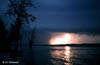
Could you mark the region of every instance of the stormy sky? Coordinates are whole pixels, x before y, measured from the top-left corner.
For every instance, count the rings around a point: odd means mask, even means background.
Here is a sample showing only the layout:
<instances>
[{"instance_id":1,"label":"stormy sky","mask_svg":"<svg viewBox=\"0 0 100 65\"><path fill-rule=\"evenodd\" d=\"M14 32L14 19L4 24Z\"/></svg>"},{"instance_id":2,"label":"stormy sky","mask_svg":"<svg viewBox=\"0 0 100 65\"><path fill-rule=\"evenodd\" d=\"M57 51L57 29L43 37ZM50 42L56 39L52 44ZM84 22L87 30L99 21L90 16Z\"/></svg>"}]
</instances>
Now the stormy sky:
<instances>
[{"instance_id":1,"label":"stormy sky","mask_svg":"<svg viewBox=\"0 0 100 65\"><path fill-rule=\"evenodd\" d=\"M99 29L100 27L100 1L98 0L33 0L36 7L37 8L32 7L31 9L27 9L29 10L28 12L33 14L33 15L37 17L35 24L36 24L37 28L48 29L67 29L65 30L70 29ZM4 13L2 12L6 11L8 3L8 0L0 0L0 13ZM30 27L33 27L34 25L34 23L32 23L31 22Z\"/></svg>"}]
</instances>

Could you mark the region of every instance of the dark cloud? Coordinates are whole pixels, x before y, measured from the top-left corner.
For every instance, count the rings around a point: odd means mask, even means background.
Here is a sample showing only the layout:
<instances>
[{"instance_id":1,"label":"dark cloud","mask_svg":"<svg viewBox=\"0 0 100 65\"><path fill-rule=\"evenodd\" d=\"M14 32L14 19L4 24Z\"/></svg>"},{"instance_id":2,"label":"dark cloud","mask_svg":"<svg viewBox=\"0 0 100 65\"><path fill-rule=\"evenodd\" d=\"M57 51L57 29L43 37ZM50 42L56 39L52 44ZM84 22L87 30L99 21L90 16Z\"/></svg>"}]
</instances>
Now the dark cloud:
<instances>
[{"instance_id":1,"label":"dark cloud","mask_svg":"<svg viewBox=\"0 0 100 65\"><path fill-rule=\"evenodd\" d=\"M58 29L60 28L65 29L69 29L67 28L71 29L74 28L72 29L77 28L85 28L85 29L89 28L93 29L91 28L98 28L99 30L100 26L100 3L99 5L100 1L98 0L32 0L35 1L35 6L37 6L37 8L34 8L30 9L29 13L31 13L37 17L36 24L38 28L53 28ZM8 1L2 0L0 2L0 9L1 13L2 11L7 9ZM32 27L34 26L33 24L35 23L31 23L30 26Z\"/></svg>"}]
</instances>

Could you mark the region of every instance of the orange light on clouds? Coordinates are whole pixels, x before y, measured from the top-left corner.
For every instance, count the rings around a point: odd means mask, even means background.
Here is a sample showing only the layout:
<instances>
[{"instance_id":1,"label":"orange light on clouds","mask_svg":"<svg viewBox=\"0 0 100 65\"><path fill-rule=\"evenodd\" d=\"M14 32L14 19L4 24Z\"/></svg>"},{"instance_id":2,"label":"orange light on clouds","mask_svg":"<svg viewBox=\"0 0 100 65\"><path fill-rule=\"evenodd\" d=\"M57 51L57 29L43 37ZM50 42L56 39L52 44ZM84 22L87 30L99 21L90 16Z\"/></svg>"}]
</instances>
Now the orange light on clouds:
<instances>
[{"instance_id":1,"label":"orange light on clouds","mask_svg":"<svg viewBox=\"0 0 100 65\"><path fill-rule=\"evenodd\" d=\"M65 34L64 34L60 36L53 37L50 41L50 44L53 45L62 44L66 44L70 43L71 37L71 35L67 33Z\"/></svg>"}]
</instances>

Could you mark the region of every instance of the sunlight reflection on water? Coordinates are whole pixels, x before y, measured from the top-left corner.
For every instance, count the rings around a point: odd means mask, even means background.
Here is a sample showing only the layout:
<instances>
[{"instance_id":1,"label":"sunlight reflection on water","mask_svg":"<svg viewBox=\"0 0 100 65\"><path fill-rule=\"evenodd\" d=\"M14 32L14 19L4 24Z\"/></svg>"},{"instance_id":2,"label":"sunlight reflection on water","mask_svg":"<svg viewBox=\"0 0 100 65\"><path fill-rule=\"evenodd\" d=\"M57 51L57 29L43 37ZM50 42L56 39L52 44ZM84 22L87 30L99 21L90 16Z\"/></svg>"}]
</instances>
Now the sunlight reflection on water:
<instances>
[{"instance_id":1,"label":"sunlight reflection on water","mask_svg":"<svg viewBox=\"0 0 100 65\"><path fill-rule=\"evenodd\" d=\"M66 60L70 62L70 56L71 54L70 47L65 47L65 52L64 52L66 56L64 57L68 58Z\"/></svg>"},{"instance_id":2,"label":"sunlight reflection on water","mask_svg":"<svg viewBox=\"0 0 100 65\"><path fill-rule=\"evenodd\" d=\"M36 46L36 48L34 45L34 56L35 58L34 59L38 62L35 62L39 64L37 65L93 65L94 62L95 64L96 65L100 65L99 60L100 62L100 47L79 47L81 46L77 47L63 46L55 46L51 47L50 45L50 47L46 46L38 46L40 47Z\"/></svg>"},{"instance_id":3,"label":"sunlight reflection on water","mask_svg":"<svg viewBox=\"0 0 100 65\"><path fill-rule=\"evenodd\" d=\"M59 47L61 48L58 47L59 50L53 51L50 52L51 55L53 59L50 61L55 65L61 65L59 64L63 65L61 64L67 65L71 65L70 55L71 55L70 47ZM56 49L57 49L57 48L56 47Z\"/></svg>"}]
</instances>

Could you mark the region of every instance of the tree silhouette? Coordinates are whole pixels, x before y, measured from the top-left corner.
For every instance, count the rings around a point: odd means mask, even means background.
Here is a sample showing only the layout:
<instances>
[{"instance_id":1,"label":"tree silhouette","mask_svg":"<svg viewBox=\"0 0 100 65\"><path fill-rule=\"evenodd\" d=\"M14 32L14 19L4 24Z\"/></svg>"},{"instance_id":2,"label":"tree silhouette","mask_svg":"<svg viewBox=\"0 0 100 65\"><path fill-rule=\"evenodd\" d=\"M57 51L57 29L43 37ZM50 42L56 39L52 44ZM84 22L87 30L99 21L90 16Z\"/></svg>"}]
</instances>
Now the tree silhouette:
<instances>
[{"instance_id":1,"label":"tree silhouette","mask_svg":"<svg viewBox=\"0 0 100 65\"><path fill-rule=\"evenodd\" d=\"M10 41L11 43L14 42L17 50L18 45L18 41L20 38L20 33L21 27L24 22L28 24L30 20L31 21L33 21L37 18L31 15L33 14L29 14L27 11L27 8L32 6L32 4L31 0L9 0L10 4L9 3L8 9L6 13L7 14L14 17L15 19L15 24L11 24L11 28L10 31L11 29L10 36Z\"/></svg>"},{"instance_id":2,"label":"tree silhouette","mask_svg":"<svg viewBox=\"0 0 100 65\"><path fill-rule=\"evenodd\" d=\"M32 22L33 21L37 18L31 15L33 14L29 14L27 11L27 8L32 6L32 4L31 0L9 0L10 4L9 3L9 8L7 12L7 14L12 15L15 17L17 18L15 19L18 19L22 21L26 21L26 23L29 23L29 18Z\"/></svg>"},{"instance_id":3,"label":"tree silhouette","mask_svg":"<svg viewBox=\"0 0 100 65\"><path fill-rule=\"evenodd\" d=\"M5 51L9 50L8 46L9 48L9 43L7 43L8 39L7 41L7 36L8 32L3 22L2 18L0 18L0 49L1 51Z\"/></svg>"}]
</instances>

